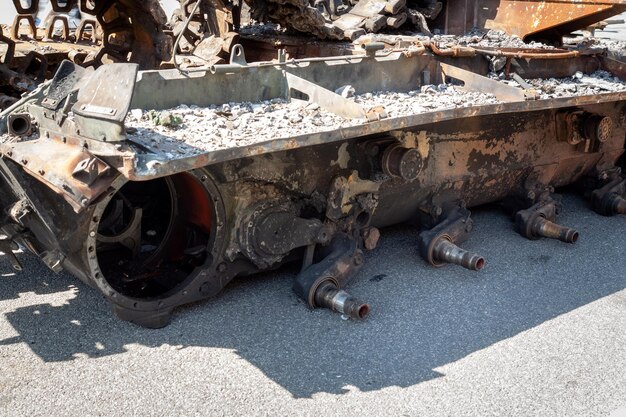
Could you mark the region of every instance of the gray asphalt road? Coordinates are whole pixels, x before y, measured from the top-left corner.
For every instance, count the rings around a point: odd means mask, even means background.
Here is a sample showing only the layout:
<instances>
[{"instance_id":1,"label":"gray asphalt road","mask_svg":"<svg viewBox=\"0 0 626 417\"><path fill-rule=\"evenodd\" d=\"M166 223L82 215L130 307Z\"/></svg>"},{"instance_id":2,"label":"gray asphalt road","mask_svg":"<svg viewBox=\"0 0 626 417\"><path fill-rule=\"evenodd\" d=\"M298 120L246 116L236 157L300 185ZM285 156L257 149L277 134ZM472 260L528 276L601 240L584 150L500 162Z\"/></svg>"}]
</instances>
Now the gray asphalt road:
<instances>
[{"instance_id":1,"label":"gray asphalt road","mask_svg":"<svg viewBox=\"0 0 626 417\"><path fill-rule=\"evenodd\" d=\"M475 211L476 231L466 246L483 254L489 263L483 272L475 273L455 267L432 269L416 255L416 229L400 227L384 231L380 248L369 254L367 266L354 281L350 291L373 304L373 312L366 322L345 321L329 311L309 311L290 290L293 268L238 280L217 299L180 309L169 327L152 332L115 319L101 295L66 275L54 276L33 259L22 254L28 273L0 279L0 414L10 416L90 415L426 415L475 416L479 415L606 416L626 409L626 299L625 246L626 217L603 218L590 211L579 197L567 195L561 222L579 228L582 236L575 246L547 240L530 242L515 234L509 219L493 207Z\"/></svg>"}]
</instances>

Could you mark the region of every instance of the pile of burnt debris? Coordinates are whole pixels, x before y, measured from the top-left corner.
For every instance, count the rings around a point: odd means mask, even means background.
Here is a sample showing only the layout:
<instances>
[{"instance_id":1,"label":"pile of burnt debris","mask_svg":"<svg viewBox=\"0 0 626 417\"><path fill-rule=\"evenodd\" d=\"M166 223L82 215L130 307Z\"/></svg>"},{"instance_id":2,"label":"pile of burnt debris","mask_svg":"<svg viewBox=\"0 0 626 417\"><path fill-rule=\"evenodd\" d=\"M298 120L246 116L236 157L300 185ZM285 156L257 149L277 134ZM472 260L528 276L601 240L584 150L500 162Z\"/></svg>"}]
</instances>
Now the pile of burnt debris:
<instances>
[{"instance_id":1,"label":"pile of burnt debris","mask_svg":"<svg viewBox=\"0 0 626 417\"><path fill-rule=\"evenodd\" d=\"M130 112L126 122L129 138L145 147L162 152L171 152L170 156L189 155L241 146L247 146L271 140L340 129L365 123L364 119L348 119L321 108L317 103L297 100L288 101L278 98L255 103L229 103L204 107L182 105L178 107L158 112L135 109ZM355 95L352 86L345 86L335 91L367 110L378 107L383 110L384 117L392 118L467 107L497 104L501 102L492 94L467 90L455 84L424 85L418 90L406 92L379 91ZM626 83L604 71L598 71L592 74L576 73L573 77L523 80L524 86L513 80L501 79L498 74L492 72L491 77L511 86L534 91L539 99L582 96L603 93L626 91Z\"/></svg>"},{"instance_id":2,"label":"pile of burnt debris","mask_svg":"<svg viewBox=\"0 0 626 417\"><path fill-rule=\"evenodd\" d=\"M278 98L256 103L228 103L216 106L201 107L184 105L160 112L144 111L137 109L131 111L126 122L130 139L148 145L153 148L159 148L168 143L192 146L179 148L174 152L187 153L195 151L212 151L239 146L246 146L274 139L285 138L337 129L361 124L365 121L361 119L348 119L332 113L322 108L316 103L297 100L288 101ZM432 111L499 103L492 94L466 91L451 85L443 84L438 86L431 85L423 86L420 91L398 92L374 92L353 96L354 91L351 86L343 86L338 92L366 109L382 106L386 117L398 117Z\"/></svg>"},{"instance_id":3,"label":"pile of burnt debris","mask_svg":"<svg viewBox=\"0 0 626 417\"><path fill-rule=\"evenodd\" d=\"M334 0L315 0L312 6L310 0L247 0L250 10L250 17L257 22L273 22L300 32L312 34L320 39L353 40L364 34L398 29L402 26L412 28L421 33L430 34L429 22L434 21L440 14L443 8L442 2L427 0L351 0L338 2Z\"/></svg>"}]
</instances>

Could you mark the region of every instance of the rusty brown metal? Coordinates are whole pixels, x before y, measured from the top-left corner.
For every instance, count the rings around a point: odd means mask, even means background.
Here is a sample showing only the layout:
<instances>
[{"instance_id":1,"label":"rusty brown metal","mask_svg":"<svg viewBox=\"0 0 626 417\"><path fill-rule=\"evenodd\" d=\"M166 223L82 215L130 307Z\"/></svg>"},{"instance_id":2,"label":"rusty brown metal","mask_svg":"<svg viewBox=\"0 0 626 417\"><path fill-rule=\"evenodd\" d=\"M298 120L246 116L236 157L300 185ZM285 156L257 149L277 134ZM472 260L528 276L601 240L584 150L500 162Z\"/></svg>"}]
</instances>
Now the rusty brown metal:
<instances>
[{"instance_id":1,"label":"rusty brown metal","mask_svg":"<svg viewBox=\"0 0 626 417\"><path fill-rule=\"evenodd\" d=\"M563 35L585 28L593 24L619 14L626 10L626 3L622 0L583 0L579 1L571 0L562 1L558 0L484 0L473 2L465 0L456 3L456 7L447 7L442 13L444 17L444 24L442 29L447 33L456 34L464 34L474 28L480 28L502 30L509 34L518 36L523 39L532 39L556 43L560 43Z\"/></svg>"},{"instance_id":2,"label":"rusty brown metal","mask_svg":"<svg viewBox=\"0 0 626 417\"><path fill-rule=\"evenodd\" d=\"M136 72L138 67L160 67L173 38L163 32L164 18L157 3L126 0L80 1L97 20L105 39L80 44L92 57L79 56L75 43L58 42L59 55L87 61L100 69L87 69L69 62L57 63L51 54L30 55L44 74L58 67L56 75L41 88L32 88L0 115L0 207L6 215L0 229L6 237L0 244L5 249L17 241L34 252L55 272L66 269L103 292L120 318L151 327L166 326L174 307L215 295L235 277L293 262L302 263L292 289L311 307L325 307L357 320L366 317L370 307L343 289L363 267L366 251L376 248L384 226L412 220L421 226L415 244L425 261L435 266L453 264L477 271L486 263L468 239L475 224L468 208L501 200L514 217L518 230L530 239L549 237L572 243L579 238L576 230L558 225L555 188L578 182L591 197L593 209L607 216L626 212L626 185L619 166L626 139L626 92L612 76L624 78L622 63L597 51L445 47L414 36L367 36L354 44L298 41L286 34L278 44L248 36L246 47L264 45L253 52L235 43L238 11L235 4L186 1L175 33L186 42L173 48L207 62L220 55L228 57L187 74L174 70ZM274 20L303 18L291 25L324 38L354 36L350 21L373 31L404 13L423 26L452 17L450 8L437 10L436 2L413 13L403 1L368 0L353 7L341 34L319 16L340 20L337 11L321 1L314 10L307 2L293 3L291 18L279 3L258 2L256 14ZM234 131L235 107L281 105L288 101L342 120L336 124L298 132L302 119L289 119L289 129L270 140L264 131L252 139L226 134L203 148L191 139L216 133L188 127L188 121L211 113L218 105L225 124L219 133ZM600 82L620 87L547 97L529 91L544 78L580 79L601 68ZM181 111L185 109L180 126L131 125L131 120L145 121L145 115ZM553 27L542 27L528 36L560 33L575 17L567 12L574 2L560 2L563 14ZM478 6L500 5L502 10L483 8L481 18L506 21L506 7L519 7L520 1L479 2ZM384 91L403 97L389 104L364 105L364 96ZM622 2L586 2L580 7L606 7L584 16L590 19L618 9ZM453 93L480 98L476 101L453 100L439 108L439 94ZM549 2L529 2L528 16L555 6ZM501 74L490 73L494 58L507 58ZM458 7L466 24L474 7ZM391 107L406 99L410 104L399 114ZM432 98L427 107L411 100ZM106 65L108 58L127 63ZM504 78L510 74L521 88ZM297 61L287 53L306 56ZM251 110L252 118L265 114Z\"/></svg>"},{"instance_id":3,"label":"rusty brown metal","mask_svg":"<svg viewBox=\"0 0 626 417\"><path fill-rule=\"evenodd\" d=\"M533 37L533 38L550 40L579 29L583 29L592 24L626 11L626 2L622 0L601 0L563 1L551 1L500 0L494 16L483 15L478 18L485 21L484 28L502 30L509 34L516 35L523 39ZM494 13L493 8L487 13Z\"/></svg>"}]
</instances>

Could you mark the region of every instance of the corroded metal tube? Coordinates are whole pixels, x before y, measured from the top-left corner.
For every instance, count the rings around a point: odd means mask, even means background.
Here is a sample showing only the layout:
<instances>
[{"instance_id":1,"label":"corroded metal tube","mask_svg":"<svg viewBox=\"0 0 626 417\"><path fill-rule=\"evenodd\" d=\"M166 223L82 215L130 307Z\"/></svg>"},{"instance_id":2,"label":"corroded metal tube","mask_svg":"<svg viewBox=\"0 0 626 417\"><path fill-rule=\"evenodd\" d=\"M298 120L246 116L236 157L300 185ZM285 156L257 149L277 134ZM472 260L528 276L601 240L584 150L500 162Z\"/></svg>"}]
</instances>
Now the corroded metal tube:
<instances>
[{"instance_id":1,"label":"corroded metal tube","mask_svg":"<svg viewBox=\"0 0 626 417\"><path fill-rule=\"evenodd\" d=\"M357 299L346 292L337 288L332 282L326 282L319 287L315 293L315 303L317 307L322 307L327 308L357 320L363 319L369 314L369 305Z\"/></svg>"},{"instance_id":2,"label":"corroded metal tube","mask_svg":"<svg viewBox=\"0 0 626 417\"><path fill-rule=\"evenodd\" d=\"M537 236L557 239L566 243L574 243L578 240L579 234L576 230L571 228L562 226L552 222L542 217L537 217L532 226L532 233Z\"/></svg>"},{"instance_id":3,"label":"corroded metal tube","mask_svg":"<svg viewBox=\"0 0 626 417\"><path fill-rule=\"evenodd\" d=\"M435 244L433 248L433 259L439 262L446 262L459 265L471 270L479 270L483 268L485 263L484 258L477 254L470 252L459 247L447 239L441 237Z\"/></svg>"},{"instance_id":4,"label":"corroded metal tube","mask_svg":"<svg viewBox=\"0 0 626 417\"><path fill-rule=\"evenodd\" d=\"M622 198L623 197L616 196L614 200L613 207L613 212L616 214L626 214L626 199Z\"/></svg>"}]
</instances>

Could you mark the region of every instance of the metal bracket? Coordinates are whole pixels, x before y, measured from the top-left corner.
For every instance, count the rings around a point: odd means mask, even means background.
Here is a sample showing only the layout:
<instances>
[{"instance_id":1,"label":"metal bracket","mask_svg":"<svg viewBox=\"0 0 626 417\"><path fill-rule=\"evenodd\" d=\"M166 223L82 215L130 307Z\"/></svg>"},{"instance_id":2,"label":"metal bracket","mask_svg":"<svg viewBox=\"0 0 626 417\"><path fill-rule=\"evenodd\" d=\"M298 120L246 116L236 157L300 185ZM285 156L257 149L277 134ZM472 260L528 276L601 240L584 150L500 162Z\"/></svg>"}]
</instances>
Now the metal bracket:
<instances>
[{"instance_id":1,"label":"metal bracket","mask_svg":"<svg viewBox=\"0 0 626 417\"><path fill-rule=\"evenodd\" d=\"M244 50L242 45L241 44L237 44L232 47L230 58L230 64L233 65L238 65L245 66L248 64L247 63Z\"/></svg>"},{"instance_id":2,"label":"metal bracket","mask_svg":"<svg viewBox=\"0 0 626 417\"><path fill-rule=\"evenodd\" d=\"M284 74L288 84L290 98L293 90L298 91L304 94L308 97L308 101L314 102L324 109L341 117L352 119L367 119L365 110L360 106L336 93L295 75L284 71Z\"/></svg>"},{"instance_id":3,"label":"metal bracket","mask_svg":"<svg viewBox=\"0 0 626 417\"><path fill-rule=\"evenodd\" d=\"M4 253L6 258L12 266L15 271L22 271L22 266L17 257L13 254L13 250L17 250L18 246L10 239L0 239L0 252Z\"/></svg>"},{"instance_id":4,"label":"metal bracket","mask_svg":"<svg viewBox=\"0 0 626 417\"><path fill-rule=\"evenodd\" d=\"M598 213L605 216L612 216L618 214L626 214L626 181L617 175L615 178L609 181L604 185L591 193L591 201L593 209Z\"/></svg>"},{"instance_id":5,"label":"metal bracket","mask_svg":"<svg viewBox=\"0 0 626 417\"><path fill-rule=\"evenodd\" d=\"M294 292L305 301L311 308L324 307L343 314L354 319L362 319L366 317L369 311L369 306L340 289L346 285L362 267L364 263L364 256L356 241L352 239L347 235L341 234L334 239L319 262L312 264L301 271L294 281L293 288Z\"/></svg>"},{"instance_id":6,"label":"metal bracket","mask_svg":"<svg viewBox=\"0 0 626 417\"><path fill-rule=\"evenodd\" d=\"M469 234L473 228L473 221L470 216L472 214L463 206L465 204L449 203L439 218L439 223L430 229L423 231L419 234L418 243L419 252L424 259L432 265L438 267L451 263L459 265L471 270L479 270L483 268L485 263L484 259L477 254L464 250L456 245L468 240Z\"/></svg>"},{"instance_id":7,"label":"metal bracket","mask_svg":"<svg viewBox=\"0 0 626 417\"><path fill-rule=\"evenodd\" d=\"M326 217L332 220L337 220L351 213L356 203L355 197L364 194L370 194L377 195L380 187L380 183L368 180L364 180L359 178L358 174L355 170L350 176L346 177L339 176L335 178L329 192L327 206ZM372 211L376 208L375 207L367 207Z\"/></svg>"},{"instance_id":8,"label":"metal bracket","mask_svg":"<svg viewBox=\"0 0 626 417\"><path fill-rule=\"evenodd\" d=\"M444 63L439 63L444 76L459 80L463 82L465 87L474 91L483 92L488 92L496 96L499 100L507 102L524 101L528 98L523 90L513 87L466 70Z\"/></svg>"}]
</instances>

